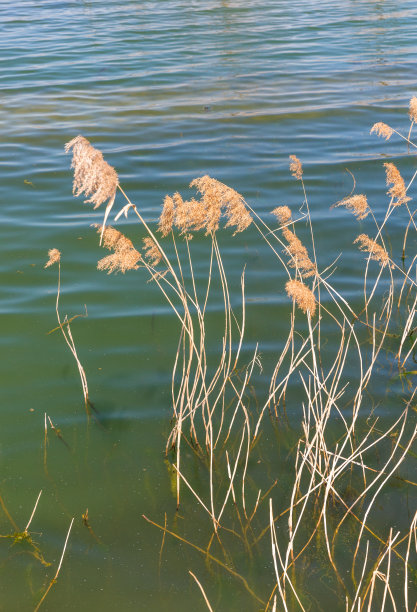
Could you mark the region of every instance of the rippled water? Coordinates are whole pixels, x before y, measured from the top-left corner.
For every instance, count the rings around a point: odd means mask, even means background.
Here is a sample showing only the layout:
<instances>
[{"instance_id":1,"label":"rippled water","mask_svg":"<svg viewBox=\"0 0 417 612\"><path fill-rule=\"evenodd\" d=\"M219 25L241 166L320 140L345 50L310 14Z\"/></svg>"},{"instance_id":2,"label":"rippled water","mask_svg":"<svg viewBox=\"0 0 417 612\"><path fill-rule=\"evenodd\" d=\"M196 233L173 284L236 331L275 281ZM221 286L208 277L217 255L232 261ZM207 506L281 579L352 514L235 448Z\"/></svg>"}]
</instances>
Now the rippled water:
<instances>
[{"instance_id":1,"label":"rippled water","mask_svg":"<svg viewBox=\"0 0 417 612\"><path fill-rule=\"evenodd\" d=\"M303 161L320 262L328 263L349 246L358 226L349 214L329 207L351 192L354 176L360 192L367 193L376 213L386 207L382 160L400 160L405 177L412 178L413 164L401 142L385 143L369 135L369 128L378 119L407 130L407 104L416 91L416 3L410 0L291 2L272 0L119 2L22 0L18 3L0 1L1 168L1 343L3 348L1 429L0 440L2 473L0 495L20 529L24 529L40 488L43 492L32 527L47 559L57 564L71 517L77 516L62 574L43 605L45 610L126 610L203 609L200 593L188 577L188 569L198 568L209 582L210 570L188 547L171 544L158 567L161 536L140 517L144 513L163 523L165 511L171 520L176 509L162 455L170 421L170 374L176 343L172 317L155 289L141 277L108 277L95 269L99 251L89 224L100 221L102 215L72 197L69 161L63 150L65 142L80 133L92 141L119 172L121 184L149 222L157 219L164 194L185 190L192 178L207 173L239 190L263 219L279 203L299 208L303 198L288 171L288 154L296 154ZM247 339L249 350L258 340L266 360L281 341L286 326L279 315L287 306L282 277L254 233L223 240L222 247L231 277L237 279L246 263L249 312L259 304L261 314L251 319ZM43 270L47 250L55 246L63 252L61 312L88 315L73 322L74 338L89 381L91 397L108 425L105 430L86 425L77 370L61 336L46 333L55 326L56 270ZM42 594L42 567L1 543L0 610L30 610ZM235 584L224 579L211 593L220 610L253 609ZM361 259L351 256L340 264L336 277L352 300L359 299L362 286L354 276ZM50 435L46 466L43 447L45 412L62 431L68 446ZM249 568L257 584L273 585L272 559ZM197 269L206 265L202 238L194 245ZM87 508L95 536L88 532L80 518ZM10 525L0 514L0 533L6 533ZM131 237L139 231L127 222ZM192 531L201 529L197 515Z\"/></svg>"}]
</instances>

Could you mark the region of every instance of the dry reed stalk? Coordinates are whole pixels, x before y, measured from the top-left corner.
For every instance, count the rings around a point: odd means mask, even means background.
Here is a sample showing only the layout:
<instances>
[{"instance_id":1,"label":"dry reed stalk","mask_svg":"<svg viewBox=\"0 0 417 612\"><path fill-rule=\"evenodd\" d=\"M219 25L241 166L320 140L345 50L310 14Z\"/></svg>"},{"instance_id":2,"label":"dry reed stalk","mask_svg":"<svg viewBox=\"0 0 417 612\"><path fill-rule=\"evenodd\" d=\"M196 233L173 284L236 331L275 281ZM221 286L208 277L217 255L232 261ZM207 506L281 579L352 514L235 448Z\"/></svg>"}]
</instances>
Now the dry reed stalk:
<instances>
[{"instance_id":1,"label":"dry reed stalk","mask_svg":"<svg viewBox=\"0 0 417 612\"><path fill-rule=\"evenodd\" d=\"M412 326L415 316L417 312L417 293L411 308L409 308L409 312L403 331L401 338L400 345L396 357L398 361L399 368L403 368L406 362L412 353L417 342L417 337L414 339L410 348L403 360L401 364L400 363L402 350L405 342L408 337L412 339Z\"/></svg>"},{"instance_id":2,"label":"dry reed stalk","mask_svg":"<svg viewBox=\"0 0 417 612\"><path fill-rule=\"evenodd\" d=\"M197 584L202 594L206 604L210 612L213 612L213 610L211 606L204 590L201 584L195 575L189 570L189 574L190 574Z\"/></svg>"},{"instance_id":3,"label":"dry reed stalk","mask_svg":"<svg viewBox=\"0 0 417 612\"><path fill-rule=\"evenodd\" d=\"M270 499L270 527L273 559L276 578L279 592L284 609L284 610L288 611L287 600L285 589L285 584L287 582L300 608L305 612L305 608L304 608L293 584L293 583L288 574L287 561L284 562L279 547L274 524L272 505L272 499ZM278 558L283 573L281 579L279 572L277 558ZM282 586L280 585L282 580Z\"/></svg>"},{"instance_id":4,"label":"dry reed stalk","mask_svg":"<svg viewBox=\"0 0 417 612\"><path fill-rule=\"evenodd\" d=\"M156 267L160 263L163 258L162 252L155 241L150 237L145 237L143 240L143 248L145 253L145 257L146 257L152 267Z\"/></svg>"},{"instance_id":5,"label":"dry reed stalk","mask_svg":"<svg viewBox=\"0 0 417 612\"><path fill-rule=\"evenodd\" d=\"M42 493L42 490L40 490L32 512L28 522L24 530L25 533L27 533L35 513Z\"/></svg>"},{"instance_id":6,"label":"dry reed stalk","mask_svg":"<svg viewBox=\"0 0 417 612\"><path fill-rule=\"evenodd\" d=\"M287 281L285 288L288 295L290 297L294 300L297 305L305 314L309 313L312 318L315 314L316 306L316 301L313 292L303 283L299 281L295 280Z\"/></svg>"},{"instance_id":7,"label":"dry reed stalk","mask_svg":"<svg viewBox=\"0 0 417 612\"><path fill-rule=\"evenodd\" d=\"M388 190L387 194L391 197L393 206L399 206L411 200L411 198L406 195L407 190L406 189L404 181L399 171L396 166L392 163L385 163L384 166L386 170L386 178L387 186L391 185L390 189Z\"/></svg>"},{"instance_id":8,"label":"dry reed stalk","mask_svg":"<svg viewBox=\"0 0 417 612\"><path fill-rule=\"evenodd\" d=\"M404 594L405 608L406 612L409 612L408 599L409 584L408 581L408 569L411 544L414 535L414 546L416 554L417 552L417 539L416 535L417 531L417 510L414 515L413 519L410 525L410 528L408 536L408 541L406 555L404 562Z\"/></svg>"},{"instance_id":9,"label":"dry reed stalk","mask_svg":"<svg viewBox=\"0 0 417 612\"><path fill-rule=\"evenodd\" d=\"M367 200L366 196L362 194L358 194L353 196L346 198L334 205L335 207L344 206L354 214L358 220L362 220L366 218L370 211Z\"/></svg>"},{"instance_id":10,"label":"dry reed stalk","mask_svg":"<svg viewBox=\"0 0 417 612\"><path fill-rule=\"evenodd\" d=\"M56 572L50 583L36 607L34 612L38 612L38 611L42 604L52 587L56 582L58 578L60 572L67 546L74 519L72 518L66 537L63 550L61 556L59 564Z\"/></svg>"},{"instance_id":11,"label":"dry reed stalk","mask_svg":"<svg viewBox=\"0 0 417 612\"><path fill-rule=\"evenodd\" d=\"M89 407L91 403L89 399L88 386L85 371L78 357L74 341L72 335L69 322L66 315L62 323L59 311L59 305L61 281L61 254L58 249L52 249L48 251L49 258L45 266L45 268L57 263L58 265L58 278L56 304L56 312L58 324L66 343L70 350L76 362L81 381L86 411L89 415ZM66 330L64 327L66 324Z\"/></svg>"}]
</instances>

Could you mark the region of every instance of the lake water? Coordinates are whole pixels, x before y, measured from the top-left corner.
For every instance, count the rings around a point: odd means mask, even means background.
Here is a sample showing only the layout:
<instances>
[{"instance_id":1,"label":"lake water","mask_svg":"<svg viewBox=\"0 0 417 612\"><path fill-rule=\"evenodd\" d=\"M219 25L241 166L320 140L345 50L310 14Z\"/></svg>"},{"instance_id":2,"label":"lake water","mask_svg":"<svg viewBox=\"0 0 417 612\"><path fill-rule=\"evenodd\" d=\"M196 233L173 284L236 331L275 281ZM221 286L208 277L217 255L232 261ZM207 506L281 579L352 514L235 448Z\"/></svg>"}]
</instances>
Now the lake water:
<instances>
[{"instance_id":1,"label":"lake water","mask_svg":"<svg viewBox=\"0 0 417 612\"><path fill-rule=\"evenodd\" d=\"M288 168L288 156L295 153L303 162L320 266L325 267L345 250L334 279L354 305L362 299L363 283L356 272L363 268L363 257L353 253L351 243L359 231L357 221L346 210L329 208L352 191L354 174L358 193L366 193L377 216L387 208L383 161L397 162L408 181L414 172L414 161L399 138L387 143L368 134L373 123L381 120L407 133L407 103L417 91L417 12L414 0L356 0L314 1L253 0L63 1L0 1L1 243L1 328L2 362L0 452L1 466L0 497L17 526L23 531L40 490L42 495L31 526L32 536L53 568L47 570L35 559L0 539L0 611L33 610L57 567L71 518L76 517L60 575L41 608L45 610L203 610L205 604L189 570L200 578L215 610L258 610L263 606L251 598L241 584L190 547L167 536L161 555L162 532L144 521L142 514L173 529L205 549L211 531L192 497L186 495L178 516L164 451L171 421L171 372L179 336L174 315L142 271L109 277L95 268L102 253L90 225L101 221L103 212L72 198L70 160L64 153L64 144L79 133L88 138L117 170L124 189L149 223L157 219L165 193L186 192L192 178L208 174L238 190L261 218L271 223L270 209L285 204L297 212L304 199ZM246 361L258 341L266 373L286 333L289 305L284 289L285 277L258 236L250 230L241 236L221 235L220 241L232 288L236 288L245 264L248 322L244 353ZM49 248L62 250L61 315L89 314L73 321L72 330L79 357L86 371L91 397L104 426L87 422L76 364L59 333L47 334L57 325L55 311L57 269L43 270ZM270 545L267 540L250 559L236 546L232 562L266 601L275 581ZM286 461L288 451L297 442L298 431L282 432L270 423L263 453L269 455L269 469L285 482L292 468ZM312 570L310 610L336 609L334 592L326 590L326 574L318 563ZM390 402L384 385L374 399L387 414L400 387L388 361L380 365L380 380L389 381ZM193 246L197 273L205 268L207 252L203 237L197 237ZM391 242L395 246L408 216L400 212L390 224ZM46 456L44 445L45 413L61 431L66 445L49 429ZM384 519L391 525L397 520L395 503L388 499ZM130 216L124 227L132 239L144 235ZM14 531L5 513L0 511L0 535ZM298 422L301 406L287 406L290 422ZM221 307L209 307L220 330ZM90 531L81 519L88 507ZM214 334L208 351L218 350ZM193 478L204 480L196 464ZM259 523L268 524L268 508ZM251 478L261 469L252 465ZM123 204L119 195L114 209Z\"/></svg>"}]
</instances>

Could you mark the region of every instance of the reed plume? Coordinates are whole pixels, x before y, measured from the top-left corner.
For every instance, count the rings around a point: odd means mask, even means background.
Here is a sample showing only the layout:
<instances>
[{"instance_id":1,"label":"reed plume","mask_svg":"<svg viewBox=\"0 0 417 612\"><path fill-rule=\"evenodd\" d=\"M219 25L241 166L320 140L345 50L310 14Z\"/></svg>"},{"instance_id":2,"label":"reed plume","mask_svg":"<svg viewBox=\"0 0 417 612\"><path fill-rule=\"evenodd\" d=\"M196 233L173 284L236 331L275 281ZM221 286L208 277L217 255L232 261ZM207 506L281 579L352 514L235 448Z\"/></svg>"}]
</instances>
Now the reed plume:
<instances>
[{"instance_id":1,"label":"reed plume","mask_svg":"<svg viewBox=\"0 0 417 612\"><path fill-rule=\"evenodd\" d=\"M416 122L417 122L417 97L413 96L410 101L409 106L409 117L411 121Z\"/></svg>"},{"instance_id":2,"label":"reed plume","mask_svg":"<svg viewBox=\"0 0 417 612\"><path fill-rule=\"evenodd\" d=\"M143 240L144 246L143 248L145 252L145 257L153 267L157 266L159 264L163 257L162 253L155 241L150 237L145 237Z\"/></svg>"},{"instance_id":3,"label":"reed plume","mask_svg":"<svg viewBox=\"0 0 417 612\"><path fill-rule=\"evenodd\" d=\"M290 208L287 206L279 206L272 210L271 212L277 219L281 224L289 223L292 219L292 214Z\"/></svg>"},{"instance_id":4,"label":"reed plume","mask_svg":"<svg viewBox=\"0 0 417 612\"><path fill-rule=\"evenodd\" d=\"M344 199L336 204L335 203L335 207L344 206L354 214L358 220L362 220L366 218L370 211L367 200L366 196L362 194L358 194Z\"/></svg>"},{"instance_id":5,"label":"reed plume","mask_svg":"<svg viewBox=\"0 0 417 612\"><path fill-rule=\"evenodd\" d=\"M300 161L295 155L290 155L289 157L291 161L290 164L290 170L292 174L292 176L296 178L297 180L301 180L303 175L303 171L301 162Z\"/></svg>"},{"instance_id":6,"label":"reed plume","mask_svg":"<svg viewBox=\"0 0 417 612\"><path fill-rule=\"evenodd\" d=\"M385 163L384 166L386 170L386 180L387 186L391 185L391 186L387 193L394 201L392 202L393 206L399 206L411 200L411 198L406 195L406 189L404 181L399 171L396 166L392 163Z\"/></svg>"},{"instance_id":7,"label":"reed plume","mask_svg":"<svg viewBox=\"0 0 417 612\"><path fill-rule=\"evenodd\" d=\"M285 284L286 291L288 296L293 299L298 307L305 313L309 312L312 318L314 316L316 308L316 301L313 292L303 283L297 280L290 280Z\"/></svg>"},{"instance_id":8,"label":"reed plume","mask_svg":"<svg viewBox=\"0 0 417 612\"><path fill-rule=\"evenodd\" d=\"M158 225L158 231L162 233L163 237L167 236L172 230L174 222L175 206L174 201L172 197L166 194L164 201L162 213L161 213Z\"/></svg>"},{"instance_id":9,"label":"reed plume","mask_svg":"<svg viewBox=\"0 0 417 612\"><path fill-rule=\"evenodd\" d=\"M65 145L65 152L67 153L72 149L73 156L71 166L74 170L73 189L73 194L77 197L82 193L91 197L84 202L94 203L94 210L104 202L108 201L106 208L102 225L102 230L100 238L100 245L102 242L103 234L107 219L115 200L116 190L119 183L117 174L114 168L105 161L101 152L93 147L87 139L79 135Z\"/></svg>"},{"instance_id":10,"label":"reed plume","mask_svg":"<svg viewBox=\"0 0 417 612\"><path fill-rule=\"evenodd\" d=\"M391 127L386 124L382 122L376 122L372 127L370 131L371 134L376 132L376 135L384 138L388 141L394 131Z\"/></svg>"},{"instance_id":11,"label":"reed plume","mask_svg":"<svg viewBox=\"0 0 417 612\"><path fill-rule=\"evenodd\" d=\"M71 166L74 170L73 189L73 194L77 197L83 193L87 196L92 196L86 202L94 203L94 210L107 200L114 202L115 195L118 184L118 176L115 170L105 161L101 152L93 147L87 139L80 135L69 141L65 146L65 152L68 153L71 149L73 154Z\"/></svg>"},{"instance_id":12,"label":"reed plume","mask_svg":"<svg viewBox=\"0 0 417 612\"><path fill-rule=\"evenodd\" d=\"M195 187L202 197L199 202L193 201L192 213L196 214L197 224L206 230L206 235L219 228L219 221L223 211L228 220L225 227L235 227L235 234L244 231L252 222L252 218L247 208L243 196L233 189L217 180L206 175L195 179L190 183L190 187Z\"/></svg>"},{"instance_id":13,"label":"reed plume","mask_svg":"<svg viewBox=\"0 0 417 612\"><path fill-rule=\"evenodd\" d=\"M290 266L298 269L304 278L312 277L316 272L316 267L309 257L307 249L302 243L300 239L290 230L285 226L282 231L283 236L288 244L286 248L287 251L291 256Z\"/></svg>"},{"instance_id":14,"label":"reed plume","mask_svg":"<svg viewBox=\"0 0 417 612\"><path fill-rule=\"evenodd\" d=\"M43 268L47 268L60 261L61 256L61 252L58 249L54 248L48 251L48 256L49 258L47 262Z\"/></svg>"},{"instance_id":15,"label":"reed plume","mask_svg":"<svg viewBox=\"0 0 417 612\"><path fill-rule=\"evenodd\" d=\"M386 266L390 262L388 254L385 249L374 240L365 234L361 234L355 239L354 244L359 244L359 249L364 252L368 252L371 259L379 262L382 267Z\"/></svg>"},{"instance_id":16,"label":"reed plume","mask_svg":"<svg viewBox=\"0 0 417 612\"><path fill-rule=\"evenodd\" d=\"M123 234L111 226L106 226L103 231L103 226L95 224L98 233L102 234L103 238L103 246L108 249L115 252L99 260L97 266L98 270L107 270L108 274L115 272L120 272L124 273L128 270L135 270L139 268L138 263L142 257L140 253L135 249L131 241Z\"/></svg>"}]
</instances>

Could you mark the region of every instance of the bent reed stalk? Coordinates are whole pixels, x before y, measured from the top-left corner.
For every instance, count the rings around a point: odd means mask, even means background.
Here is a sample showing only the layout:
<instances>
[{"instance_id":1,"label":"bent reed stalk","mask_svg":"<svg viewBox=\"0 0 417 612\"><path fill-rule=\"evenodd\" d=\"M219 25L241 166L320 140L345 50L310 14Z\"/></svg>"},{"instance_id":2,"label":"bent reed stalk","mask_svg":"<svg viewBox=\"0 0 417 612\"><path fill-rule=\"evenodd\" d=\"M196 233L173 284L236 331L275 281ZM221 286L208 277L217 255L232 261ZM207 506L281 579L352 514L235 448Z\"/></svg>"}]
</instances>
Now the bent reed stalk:
<instances>
[{"instance_id":1,"label":"bent reed stalk","mask_svg":"<svg viewBox=\"0 0 417 612\"><path fill-rule=\"evenodd\" d=\"M84 137L78 136L65 146L73 153L74 195L85 194L96 207L107 201L103 222L96 226L103 247L113 252L100 260L97 267L110 273L145 271L160 290L179 323L178 349L174 358L171 387L173 425L166 444L166 457L172 457L178 509L184 487L189 491L212 526L213 534L206 546L199 546L154 521L147 520L164 532L186 543L236 578L250 597L266 610L311 610L311 602L304 569L313 550L321 550L327 560L325 572L333 574L338 608L354 611L395 609L415 610L416 592L409 580L417 554L417 513L413 507L409 526L398 531L388 524L383 532L371 522L390 484L396 479L415 496L416 481L399 477L399 469L416 460L412 449L417 436L412 364L416 343L416 256L406 253L410 232L416 231L410 193L415 176L406 184L394 163L384 163L389 197L384 218L378 222L365 194L352 194L333 206L343 207L370 228L351 239L365 255L362 310L349 304L342 290L328 280L336 268L333 262L320 269L302 163L296 156L290 155L290 172L302 186L303 214L296 217L288 206L278 206L271 212L279 225L274 228L256 213L236 190L205 174L189 183L198 193L188 201L179 193L167 195L157 224L147 223L120 185L117 173ZM289 330L270 374L268 391L253 392L261 359L257 346L247 364L243 360L246 325L245 269L240 278L240 315L236 314L218 236L223 218L236 235L244 231L256 232L282 268L289 305ZM293 463L292 484L285 494L274 495L280 473L265 491L257 487L251 474L264 432L274 426L290 432L287 410L296 394L300 417L300 436L289 453ZM401 412L392 416L389 426L380 430L378 409L372 406L372 385L395 337L401 338L392 364L397 363L399 378L405 382ZM226 561L229 555L222 541L223 534L236 540L251 557L269 534L275 582L271 592L262 593ZM107 223L117 190L126 201L114 220L133 213L145 232L142 248ZM398 263L398 256L387 248L387 224L400 208L407 218L402 258L410 257L408 269ZM215 363L208 351L209 320L208 306L215 284L219 289L223 322ZM197 277L193 256L192 240L197 232L204 232L208 247L206 278ZM411 126L407 137L380 121L370 131L388 140L396 133L414 148L410 133L417 118L417 97L410 102ZM184 443L207 471L207 491L196 485L191 464L183 453ZM297 233L301 220L308 221L310 245L304 244ZM210 586L201 584L190 570L210 610ZM332 334L335 349L325 349L323 329ZM353 362L357 373L355 380L345 378ZM402 316L404 323L399 335L392 331ZM216 546L223 561L210 551Z\"/></svg>"}]
</instances>

